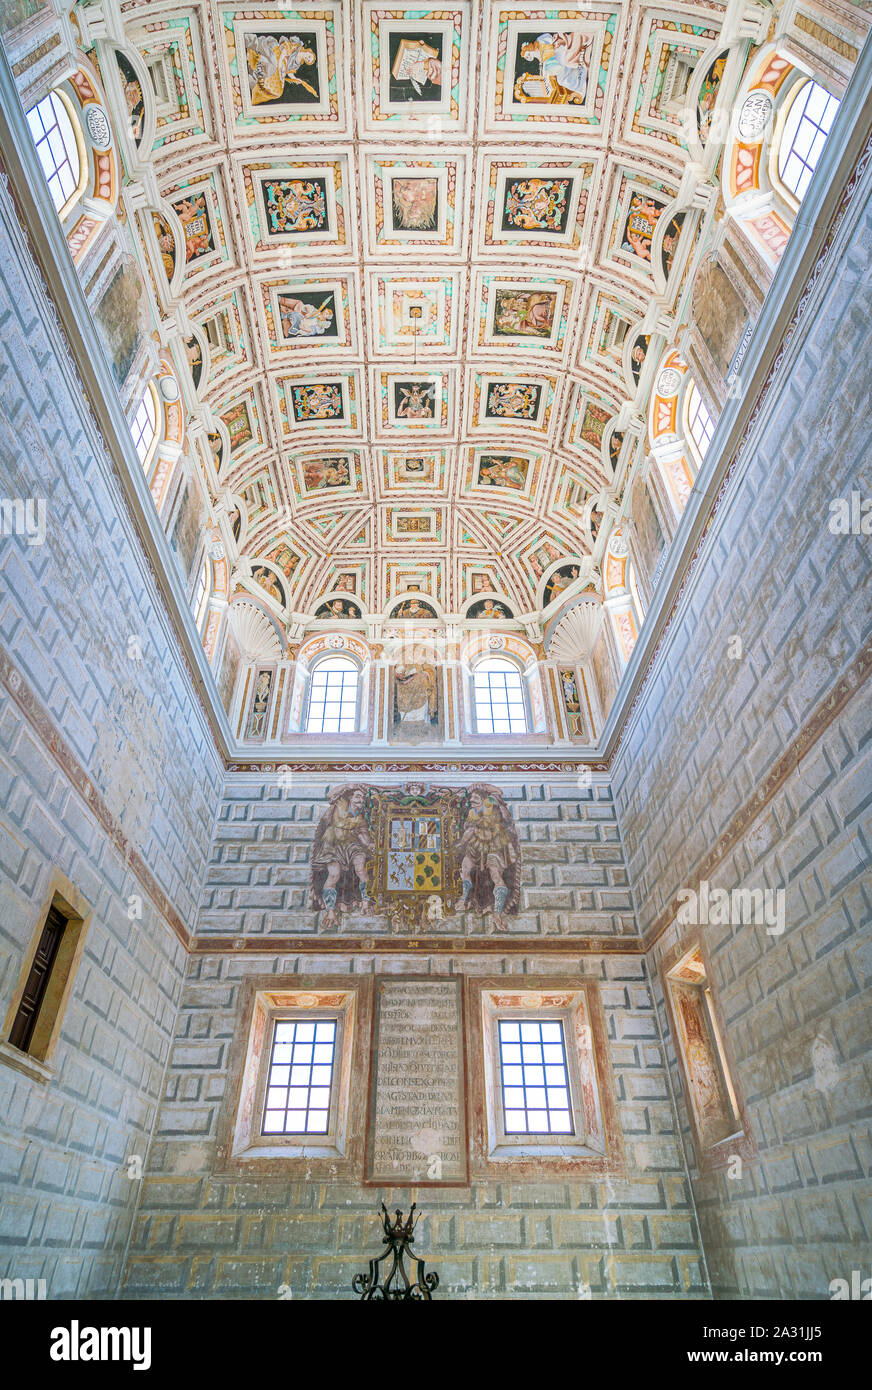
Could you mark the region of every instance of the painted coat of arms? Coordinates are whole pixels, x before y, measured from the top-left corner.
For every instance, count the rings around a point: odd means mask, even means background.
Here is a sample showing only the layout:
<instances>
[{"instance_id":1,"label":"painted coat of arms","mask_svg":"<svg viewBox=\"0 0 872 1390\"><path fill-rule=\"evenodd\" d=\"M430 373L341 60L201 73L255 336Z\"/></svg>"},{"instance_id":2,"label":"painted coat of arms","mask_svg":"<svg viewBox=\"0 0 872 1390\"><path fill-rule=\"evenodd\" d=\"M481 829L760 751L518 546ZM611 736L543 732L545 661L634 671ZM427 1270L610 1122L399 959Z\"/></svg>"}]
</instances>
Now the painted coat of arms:
<instances>
[{"instance_id":1,"label":"painted coat of arms","mask_svg":"<svg viewBox=\"0 0 872 1390\"><path fill-rule=\"evenodd\" d=\"M374 788L357 784L335 790L317 828L311 862L311 901L322 913L321 925L327 930L340 928L342 915L349 912L389 916L394 931L435 929L446 918L463 912L491 913L495 930L507 930L506 916L518 913L520 890L520 847L517 829L500 791L485 783L459 789L412 784L402 788Z\"/></svg>"}]
</instances>

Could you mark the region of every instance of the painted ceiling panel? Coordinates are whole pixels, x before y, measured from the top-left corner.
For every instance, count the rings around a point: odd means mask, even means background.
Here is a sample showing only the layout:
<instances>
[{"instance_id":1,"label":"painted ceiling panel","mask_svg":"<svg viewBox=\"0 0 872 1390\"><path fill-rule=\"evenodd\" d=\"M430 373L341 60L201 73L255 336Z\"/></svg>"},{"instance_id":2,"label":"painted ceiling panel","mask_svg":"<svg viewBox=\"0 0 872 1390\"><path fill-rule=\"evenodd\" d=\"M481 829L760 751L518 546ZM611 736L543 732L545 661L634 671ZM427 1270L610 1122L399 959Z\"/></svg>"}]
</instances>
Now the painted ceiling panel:
<instances>
[{"instance_id":1,"label":"painted ceiling panel","mask_svg":"<svg viewBox=\"0 0 872 1390\"><path fill-rule=\"evenodd\" d=\"M435 596L446 613L460 613L475 592L498 592L514 613L536 617L542 569L562 560L596 577L607 536L590 532L590 508L618 510L644 436L642 423L654 360L679 326L675 310L680 287L706 248L705 222L715 194L715 156L705 166L685 142L689 121L697 128L696 92L718 53L725 7L711 2L665 9L640 3L539 6L460 0L442 7L314 0L306 5L250 8L227 3L149 4L122 4L120 37L97 46L109 98L128 125L124 147L131 221L153 289L164 345L172 351L208 440L204 473L213 504L244 519L238 539L228 535L233 589L258 585L282 614L313 617L340 577L366 613L385 613L403 585Z\"/></svg>"}]
</instances>

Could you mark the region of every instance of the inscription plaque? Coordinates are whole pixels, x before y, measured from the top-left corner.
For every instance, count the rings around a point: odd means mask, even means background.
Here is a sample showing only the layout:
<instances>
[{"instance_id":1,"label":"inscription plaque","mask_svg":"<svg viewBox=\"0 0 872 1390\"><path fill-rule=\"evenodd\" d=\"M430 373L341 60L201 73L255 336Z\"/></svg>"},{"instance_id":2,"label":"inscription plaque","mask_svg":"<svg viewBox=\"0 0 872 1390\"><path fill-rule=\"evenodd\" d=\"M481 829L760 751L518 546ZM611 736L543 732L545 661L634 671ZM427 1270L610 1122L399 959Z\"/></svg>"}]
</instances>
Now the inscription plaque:
<instances>
[{"instance_id":1,"label":"inscription plaque","mask_svg":"<svg viewBox=\"0 0 872 1390\"><path fill-rule=\"evenodd\" d=\"M463 1070L463 1035L461 981L382 977L377 979L369 1135L367 1149L367 1181L383 1184L466 1184L468 1179Z\"/></svg>"}]
</instances>

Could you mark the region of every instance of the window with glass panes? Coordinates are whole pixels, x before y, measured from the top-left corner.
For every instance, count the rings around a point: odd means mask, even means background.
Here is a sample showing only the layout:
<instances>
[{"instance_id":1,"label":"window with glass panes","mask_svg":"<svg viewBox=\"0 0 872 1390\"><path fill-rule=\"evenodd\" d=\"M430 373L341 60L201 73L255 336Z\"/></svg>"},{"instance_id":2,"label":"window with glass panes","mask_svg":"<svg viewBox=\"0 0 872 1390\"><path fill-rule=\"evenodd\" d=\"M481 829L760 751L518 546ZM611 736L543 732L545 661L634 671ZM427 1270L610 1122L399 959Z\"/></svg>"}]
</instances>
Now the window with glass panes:
<instances>
[{"instance_id":1,"label":"window with glass panes","mask_svg":"<svg viewBox=\"0 0 872 1390\"><path fill-rule=\"evenodd\" d=\"M192 599L192 609L194 613L196 624L199 630L202 623L208 598L209 578L209 565L208 558L204 557L201 565Z\"/></svg>"},{"instance_id":2,"label":"window with glass panes","mask_svg":"<svg viewBox=\"0 0 872 1390\"><path fill-rule=\"evenodd\" d=\"M527 733L527 718L521 673L513 663L498 659L485 659L476 666L473 674L476 730L482 733Z\"/></svg>"},{"instance_id":3,"label":"window with glass panes","mask_svg":"<svg viewBox=\"0 0 872 1390\"><path fill-rule=\"evenodd\" d=\"M27 112L26 117L43 172L56 209L59 213L77 189L81 168L78 147L71 119L61 98L55 92L51 92Z\"/></svg>"},{"instance_id":4,"label":"window with glass panes","mask_svg":"<svg viewBox=\"0 0 872 1390\"><path fill-rule=\"evenodd\" d=\"M357 720L358 669L351 660L340 658L329 658L319 663L313 670L306 726L307 732L320 733L352 732L356 730Z\"/></svg>"},{"instance_id":5,"label":"window with glass panes","mask_svg":"<svg viewBox=\"0 0 872 1390\"><path fill-rule=\"evenodd\" d=\"M563 1025L561 1020L498 1021L498 1033L504 1125L506 1134L573 1134L573 1127Z\"/></svg>"},{"instance_id":6,"label":"window with glass panes","mask_svg":"<svg viewBox=\"0 0 872 1390\"><path fill-rule=\"evenodd\" d=\"M695 384L693 382L690 387L687 411L688 429L701 458L705 456L714 431L714 421Z\"/></svg>"},{"instance_id":7,"label":"window with glass panes","mask_svg":"<svg viewBox=\"0 0 872 1390\"><path fill-rule=\"evenodd\" d=\"M802 87L789 108L779 151L778 167L781 180L800 202L804 197L839 107L840 102L817 83L809 81Z\"/></svg>"},{"instance_id":8,"label":"window with glass panes","mask_svg":"<svg viewBox=\"0 0 872 1390\"><path fill-rule=\"evenodd\" d=\"M145 466L148 462L157 433L157 420L154 396L151 388L147 387L134 415L131 425L131 434L140 462Z\"/></svg>"},{"instance_id":9,"label":"window with glass panes","mask_svg":"<svg viewBox=\"0 0 872 1390\"><path fill-rule=\"evenodd\" d=\"M262 1133L267 1134L327 1134L329 1129L331 1095L333 1083L336 1046L337 1022L333 1020L279 1020L275 1023L266 1092Z\"/></svg>"}]
</instances>

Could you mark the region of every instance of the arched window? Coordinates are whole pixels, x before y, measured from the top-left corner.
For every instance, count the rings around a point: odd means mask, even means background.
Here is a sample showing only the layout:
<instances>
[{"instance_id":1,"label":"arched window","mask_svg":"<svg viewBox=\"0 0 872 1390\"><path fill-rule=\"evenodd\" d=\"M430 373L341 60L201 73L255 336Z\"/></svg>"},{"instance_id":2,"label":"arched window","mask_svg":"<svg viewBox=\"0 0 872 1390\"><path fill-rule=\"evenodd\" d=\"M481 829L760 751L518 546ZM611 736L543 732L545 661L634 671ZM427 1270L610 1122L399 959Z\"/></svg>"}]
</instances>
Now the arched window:
<instances>
[{"instance_id":1,"label":"arched window","mask_svg":"<svg viewBox=\"0 0 872 1390\"><path fill-rule=\"evenodd\" d=\"M800 202L805 195L839 107L840 102L817 83L810 79L799 85L788 109L778 150L778 175L787 190Z\"/></svg>"},{"instance_id":2,"label":"arched window","mask_svg":"<svg viewBox=\"0 0 872 1390\"><path fill-rule=\"evenodd\" d=\"M307 733L339 733L354 732L357 727L357 716L359 672L355 663L347 657L332 656L319 661L313 668L305 728Z\"/></svg>"},{"instance_id":3,"label":"arched window","mask_svg":"<svg viewBox=\"0 0 872 1390\"><path fill-rule=\"evenodd\" d=\"M476 731L480 733L497 734L507 733L522 734L528 731L527 713L521 672L514 663L503 658L486 658L476 665L473 674Z\"/></svg>"},{"instance_id":4,"label":"arched window","mask_svg":"<svg viewBox=\"0 0 872 1390\"><path fill-rule=\"evenodd\" d=\"M714 431L715 423L696 386L695 382L691 382L687 393L686 404L686 422L688 434L700 461L704 458L710 443Z\"/></svg>"},{"instance_id":5,"label":"arched window","mask_svg":"<svg viewBox=\"0 0 872 1390\"><path fill-rule=\"evenodd\" d=\"M57 92L51 92L25 114L47 184L56 209L61 217L78 192L81 174L81 158L72 118L62 97Z\"/></svg>"},{"instance_id":6,"label":"arched window","mask_svg":"<svg viewBox=\"0 0 872 1390\"><path fill-rule=\"evenodd\" d=\"M155 448L157 437L157 413L154 389L149 385L144 392L131 423L131 433L138 456L144 468L148 466Z\"/></svg>"},{"instance_id":7,"label":"arched window","mask_svg":"<svg viewBox=\"0 0 872 1390\"><path fill-rule=\"evenodd\" d=\"M196 625L199 631L202 626L208 602L210 586L210 563L208 555L204 554L192 599L192 608L194 613Z\"/></svg>"}]
</instances>

